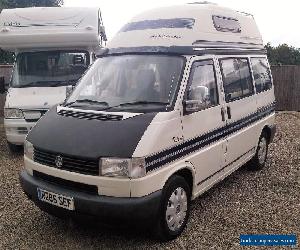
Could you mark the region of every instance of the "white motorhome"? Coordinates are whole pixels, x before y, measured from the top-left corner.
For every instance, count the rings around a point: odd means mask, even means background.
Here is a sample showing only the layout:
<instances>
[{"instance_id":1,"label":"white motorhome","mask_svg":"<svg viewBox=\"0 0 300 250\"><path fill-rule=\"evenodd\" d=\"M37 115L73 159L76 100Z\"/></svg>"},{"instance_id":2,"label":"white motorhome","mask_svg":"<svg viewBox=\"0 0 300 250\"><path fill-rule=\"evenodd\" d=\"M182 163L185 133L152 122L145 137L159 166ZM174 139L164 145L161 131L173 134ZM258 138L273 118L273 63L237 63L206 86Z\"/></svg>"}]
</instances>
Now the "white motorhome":
<instances>
[{"instance_id":1,"label":"white motorhome","mask_svg":"<svg viewBox=\"0 0 300 250\"><path fill-rule=\"evenodd\" d=\"M209 4L196 3L150 10L134 18L109 42L107 47L82 79L66 102L50 110L30 132L25 143L25 169L19 174L23 191L40 207L50 213L69 216L92 215L104 220L116 219L120 223L127 221L141 221L145 226L149 221L155 232L163 239L173 239L182 233L188 220L191 201L220 181L247 162L251 162L251 168L257 170L263 168L267 158L268 144L272 141L275 131L274 93L270 69L259 30L252 15Z\"/></svg>"},{"instance_id":2,"label":"white motorhome","mask_svg":"<svg viewBox=\"0 0 300 250\"><path fill-rule=\"evenodd\" d=\"M9 147L13 152L19 149L18 145L22 145L27 134L43 114L50 108L58 103L63 102L78 80L94 60L94 55L102 46L103 42L106 38L100 10L93 8L64 8L54 7L52 8L33 8L11 9L3 10L0 16L0 47L4 50L15 52L16 60L9 88L7 94L4 110L5 116L4 124Z\"/></svg>"}]
</instances>

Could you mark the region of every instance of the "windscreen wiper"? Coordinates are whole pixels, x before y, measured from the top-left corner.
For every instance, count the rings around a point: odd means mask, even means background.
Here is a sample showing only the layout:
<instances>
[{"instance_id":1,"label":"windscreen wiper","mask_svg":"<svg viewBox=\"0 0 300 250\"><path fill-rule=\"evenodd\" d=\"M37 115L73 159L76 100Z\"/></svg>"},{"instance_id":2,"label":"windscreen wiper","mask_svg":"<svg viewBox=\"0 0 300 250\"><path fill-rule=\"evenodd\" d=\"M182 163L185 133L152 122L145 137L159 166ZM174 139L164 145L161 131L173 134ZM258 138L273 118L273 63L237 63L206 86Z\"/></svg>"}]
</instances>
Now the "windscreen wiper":
<instances>
[{"instance_id":1,"label":"windscreen wiper","mask_svg":"<svg viewBox=\"0 0 300 250\"><path fill-rule=\"evenodd\" d=\"M50 83L54 83L50 85L52 86L50 87L56 87L62 85L60 86L65 86L70 85L74 86L76 85L78 80L70 80L66 81L54 81Z\"/></svg>"},{"instance_id":2,"label":"windscreen wiper","mask_svg":"<svg viewBox=\"0 0 300 250\"><path fill-rule=\"evenodd\" d=\"M135 101L133 102L121 103L117 105L108 107L107 109L106 107L106 111L108 109L120 107L125 106L129 106L133 105L131 106L138 105L167 105L171 104L169 102L165 102L151 101Z\"/></svg>"},{"instance_id":3,"label":"windscreen wiper","mask_svg":"<svg viewBox=\"0 0 300 250\"><path fill-rule=\"evenodd\" d=\"M81 99L68 103L66 103L65 106L69 106L74 104L77 103L84 103L93 104L102 105L109 106L109 104L107 102L94 100L90 99Z\"/></svg>"},{"instance_id":4,"label":"windscreen wiper","mask_svg":"<svg viewBox=\"0 0 300 250\"><path fill-rule=\"evenodd\" d=\"M35 86L42 87L52 87L57 86L62 82L60 81L35 81L37 82L33 82L26 84L18 86L18 88L35 87Z\"/></svg>"},{"instance_id":5,"label":"windscreen wiper","mask_svg":"<svg viewBox=\"0 0 300 250\"><path fill-rule=\"evenodd\" d=\"M151 101L133 101L135 102L132 102L122 103L117 106L122 106L137 105L148 105L146 104L155 105L167 105L170 103L168 102Z\"/></svg>"}]
</instances>

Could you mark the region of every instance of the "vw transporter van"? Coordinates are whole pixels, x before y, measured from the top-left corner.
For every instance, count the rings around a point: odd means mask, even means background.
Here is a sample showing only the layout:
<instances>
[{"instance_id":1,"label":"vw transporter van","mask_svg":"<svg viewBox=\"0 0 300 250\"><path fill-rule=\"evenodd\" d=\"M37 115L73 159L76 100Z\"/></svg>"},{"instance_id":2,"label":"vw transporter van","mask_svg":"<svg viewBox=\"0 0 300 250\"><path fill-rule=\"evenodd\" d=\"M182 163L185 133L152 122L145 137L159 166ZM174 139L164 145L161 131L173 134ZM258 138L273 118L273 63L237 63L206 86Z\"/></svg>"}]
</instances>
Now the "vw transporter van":
<instances>
[{"instance_id":1,"label":"vw transporter van","mask_svg":"<svg viewBox=\"0 0 300 250\"><path fill-rule=\"evenodd\" d=\"M5 117L4 122L5 130L9 148L13 151L18 151L23 143L27 134L37 121L48 109L57 104L63 102L71 91L78 80L93 61L93 54L97 52L102 46L103 42L106 38L100 11L99 9L87 8L68 8L60 7L46 8L27 8L3 10L0 15L0 46L2 49L15 52L16 60L9 88L7 93L4 111Z\"/></svg>"},{"instance_id":2,"label":"vw transporter van","mask_svg":"<svg viewBox=\"0 0 300 250\"><path fill-rule=\"evenodd\" d=\"M25 170L21 171L20 179L24 191L40 208L50 213L67 216L90 215L105 220L134 221L152 225L154 231L161 238L167 240L177 237L184 229L188 220L191 201L246 163L250 161L253 169L263 169L267 158L268 146L272 140L275 132L274 94L271 74L262 39L252 15L209 4L196 3L150 10L134 18L120 30L81 80L65 103L52 108L37 124L28 135L25 144Z\"/></svg>"}]
</instances>

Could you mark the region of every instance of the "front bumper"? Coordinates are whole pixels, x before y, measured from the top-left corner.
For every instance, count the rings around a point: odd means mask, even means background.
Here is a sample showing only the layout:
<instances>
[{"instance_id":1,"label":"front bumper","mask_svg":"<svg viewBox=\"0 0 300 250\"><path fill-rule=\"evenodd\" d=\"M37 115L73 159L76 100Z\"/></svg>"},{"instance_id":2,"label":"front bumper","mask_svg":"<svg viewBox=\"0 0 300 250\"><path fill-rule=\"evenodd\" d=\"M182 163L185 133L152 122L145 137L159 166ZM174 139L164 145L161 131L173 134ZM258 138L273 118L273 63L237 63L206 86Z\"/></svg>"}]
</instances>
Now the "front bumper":
<instances>
[{"instance_id":1,"label":"front bumper","mask_svg":"<svg viewBox=\"0 0 300 250\"><path fill-rule=\"evenodd\" d=\"M23 145L26 137L29 132L35 124L35 122L26 122L25 119L4 119L4 124L7 141L13 144L19 145Z\"/></svg>"},{"instance_id":2,"label":"front bumper","mask_svg":"<svg viewBox=\"0 0 300 250\"><path fill-rule=\"evenodd\" d=\"M43 210L51 214L61 217L80 217L82 216L95 217L101 221L108 223L115 221L119 223L122 222L129 222L148 224L152 222L157 216L160 204L161 196L161 190L146 196L137 198L123 198L94 195L67 189L40 179L30 175L24 169L20 174L20 181L24 192L35 204ZM75 211L71 211L40 201L37 194L37 186L48 191L68 196L74 198Z\"/></svg>"}]
</instances>

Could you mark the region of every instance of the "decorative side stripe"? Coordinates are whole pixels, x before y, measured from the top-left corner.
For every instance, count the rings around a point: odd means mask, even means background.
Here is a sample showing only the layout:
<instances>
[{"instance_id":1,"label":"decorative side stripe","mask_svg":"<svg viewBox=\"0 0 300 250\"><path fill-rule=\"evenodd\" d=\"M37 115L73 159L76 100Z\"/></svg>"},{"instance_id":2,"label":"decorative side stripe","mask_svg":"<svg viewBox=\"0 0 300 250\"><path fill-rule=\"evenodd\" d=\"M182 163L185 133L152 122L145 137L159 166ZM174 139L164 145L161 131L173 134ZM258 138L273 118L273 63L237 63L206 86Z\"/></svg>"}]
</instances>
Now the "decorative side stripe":
<instances>
[{"instance_id":1,"label":"decorative side stripe","mask_svg":"<svg viewBox=\"0 0 300 250\"><path fill-rule=\"evenodd\" d=\"M166 164L174 161L213 143L218 141L246 127L255 122L260 120L265 117L275 112L275 103L273 103L265 107L261 108L256 112L244 118L208 133L197 137L187 141L181 144L166 150L160 152L150 156L146 158L146 168L147 172L151 171L160 167Z\"/></svg>"}]
</instances>

